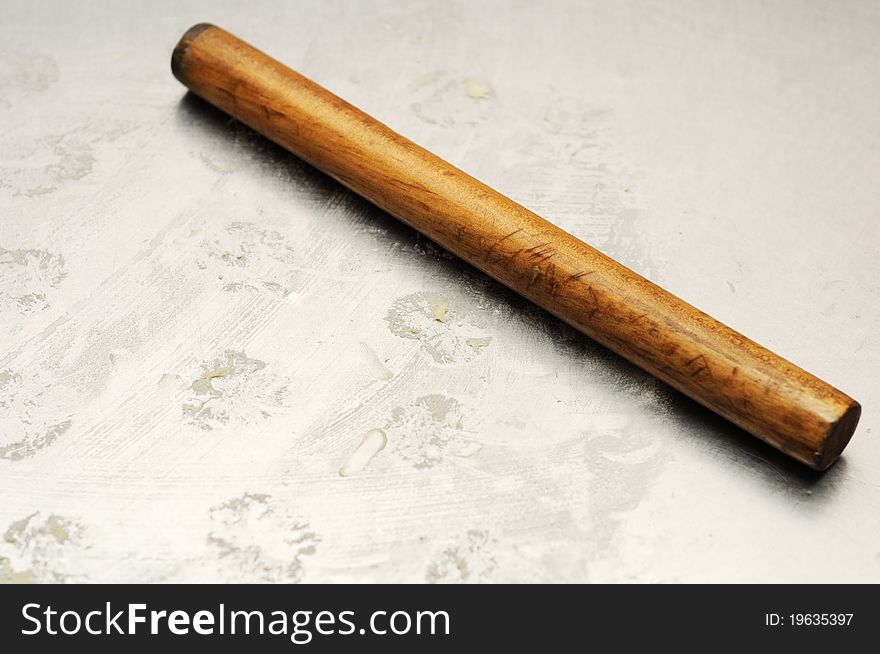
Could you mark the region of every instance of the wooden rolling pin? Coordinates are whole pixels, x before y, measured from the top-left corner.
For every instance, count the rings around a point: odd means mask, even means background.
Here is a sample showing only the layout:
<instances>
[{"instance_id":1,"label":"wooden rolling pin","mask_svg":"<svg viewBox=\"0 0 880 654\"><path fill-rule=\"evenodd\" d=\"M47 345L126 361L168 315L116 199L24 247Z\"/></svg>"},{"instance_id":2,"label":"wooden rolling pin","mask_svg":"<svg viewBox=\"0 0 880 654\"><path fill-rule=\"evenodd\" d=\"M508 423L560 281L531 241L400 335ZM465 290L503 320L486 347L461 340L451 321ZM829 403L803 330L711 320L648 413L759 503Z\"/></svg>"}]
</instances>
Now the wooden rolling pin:
<instances>
[{"instance_id":1,"label":"wooden rolling pin","mask_svg":"<svg viewBox=\"0 0 880 654\"><path fill-rule=\"evenodd\" d=\"M173 52L172 73L191 91L288 150L479 269L678 390L766 442L812 468L823 471L837 459L852 436L860 415L860 405L841 391L745 337L412 142L320 86L215 25L198 24L186 32Z\"/></svg>"}]
</instances>

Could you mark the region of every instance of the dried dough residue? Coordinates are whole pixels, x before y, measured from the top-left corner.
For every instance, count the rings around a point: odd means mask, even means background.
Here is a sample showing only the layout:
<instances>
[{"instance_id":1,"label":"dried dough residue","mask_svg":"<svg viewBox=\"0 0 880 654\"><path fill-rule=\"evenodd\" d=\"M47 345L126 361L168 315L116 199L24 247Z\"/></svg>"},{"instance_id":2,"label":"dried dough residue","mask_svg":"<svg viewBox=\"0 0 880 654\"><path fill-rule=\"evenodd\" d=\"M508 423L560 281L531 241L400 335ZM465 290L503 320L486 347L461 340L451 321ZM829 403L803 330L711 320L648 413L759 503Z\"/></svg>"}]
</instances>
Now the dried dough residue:
<instances>
[{"instance_id":1,"label":"dried dough residue","mask_svg":"<svg viewBox=\"0 0 880 654\"><path fill-rule=\"evenodd\" d=\"M478 452L482 449L482 445L477 442L471 442L463 447L457 452L457 456L466 458L472 456Z\"/></svg>"},{"instance_id":2,"label":"dried dough residue","mask_svg":"<svg viewBox=\"0 0 880 654\"><path fill-rule=\"evenodd\" d=\"M492 94L492 90L486 83L474 78L469 78L465 80L466 94L471 98L479 100L489 99Z\"/></svg>"},{"instance_id":3,"label":"dried dough residue","mask_svg":"<svg viewBox=\"0 0 880 654\"><path fill-rule=\"evenodd\" d=\"M393 378L393 373L378 356L375 352L367 343L362 341L360 344L365 357L373 373L378 379L387 381Z\"/></svg>"},{"instance_id":4,"label":"dried dough residue","mask_svg":"<svg viewBox=\"0 0 880 654\"><path fill-rule=\"evenodd\" d=\"M347 477L358 473L364 470L369 463L380 451L384 449L387 443L387 437L384 431L380 429L374 429L367 432L357 448L339 470L339 475L343 477Z\"/></svg>"},{"instance_id":5,"label":"dried dough residue","mask_svg":"<svg viewBox=\"0 0 880 654\"><path fill-rule=\"evenodd\" d=\"M441 322L446 322L446 316L448 309L448 302L443 301L433 304L432 309L432 315L435 320Z\"/></svg>"}]
</instances>

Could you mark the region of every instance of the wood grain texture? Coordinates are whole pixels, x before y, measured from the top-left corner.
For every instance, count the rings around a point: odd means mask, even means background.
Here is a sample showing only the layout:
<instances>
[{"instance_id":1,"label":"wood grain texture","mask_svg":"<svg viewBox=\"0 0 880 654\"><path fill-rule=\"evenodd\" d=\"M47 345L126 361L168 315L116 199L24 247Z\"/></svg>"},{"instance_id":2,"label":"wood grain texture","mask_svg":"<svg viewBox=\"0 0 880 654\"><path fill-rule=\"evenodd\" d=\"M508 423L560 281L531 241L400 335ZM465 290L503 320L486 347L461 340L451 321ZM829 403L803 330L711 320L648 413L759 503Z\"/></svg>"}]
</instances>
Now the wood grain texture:
<instances>
[{"instance_id":1,"label":"wood grain texture","mask_svg":"<svg viewBox=\"0 0 880 654\"><path fill-rule=\"evenodd\" d=\"M502 283L685 394L792 457L817 470L825 470L838 458L854 432L861 411L858 403L839 390L700 311L525 208L410 141L318 85L219 28L201 23L187 31L172 55L172 73L193 92L290 151Z\"/></svg>"}]
</instances>

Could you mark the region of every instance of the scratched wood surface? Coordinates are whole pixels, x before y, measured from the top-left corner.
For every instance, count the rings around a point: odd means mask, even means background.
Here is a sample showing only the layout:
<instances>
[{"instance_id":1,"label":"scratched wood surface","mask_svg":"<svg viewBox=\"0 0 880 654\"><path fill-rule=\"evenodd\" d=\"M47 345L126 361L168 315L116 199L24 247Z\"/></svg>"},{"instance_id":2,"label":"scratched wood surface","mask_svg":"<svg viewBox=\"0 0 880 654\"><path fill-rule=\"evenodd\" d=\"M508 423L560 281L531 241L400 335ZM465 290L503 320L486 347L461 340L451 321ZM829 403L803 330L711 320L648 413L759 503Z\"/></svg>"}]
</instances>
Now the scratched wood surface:
<instances>
[{"instance_id":1,"label":"scratched wood surface","mask_svg":"<svg viewBox=\"0 0 880 654\"><path fill-rule=\"evenodd\" d=\"M560 3L524 4L437 2L153 3L149 6L0 2L0 577L4 581L880 581L880 446L876 445L880 309L876 180L880 175L879 11L869 3ZM171 50L184 29L203 19L226 26L443 157L685 299L848 391L866 407L858 433L841 461L824 475L811 474L515 296L245 128L183 93L167 68Z\"/></svg>"}]
</instances>

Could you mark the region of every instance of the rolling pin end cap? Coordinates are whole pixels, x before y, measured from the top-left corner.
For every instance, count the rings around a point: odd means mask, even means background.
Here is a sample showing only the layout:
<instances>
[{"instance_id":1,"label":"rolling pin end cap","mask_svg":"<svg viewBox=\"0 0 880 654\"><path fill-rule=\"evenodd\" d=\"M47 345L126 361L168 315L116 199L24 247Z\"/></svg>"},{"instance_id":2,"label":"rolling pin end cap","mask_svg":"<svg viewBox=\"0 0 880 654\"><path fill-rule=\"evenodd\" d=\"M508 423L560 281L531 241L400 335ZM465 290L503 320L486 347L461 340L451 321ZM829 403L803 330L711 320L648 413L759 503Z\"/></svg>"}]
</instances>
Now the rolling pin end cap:
<instances>
[{"instance_id":1,"label":"rolling pin end cap","mask_svg":"<svg viewBox=\"0 0 880 654\"><path fill-rule=\"evenodd\" d=\"M215 25L208 23L198 23L187 30L183 35L174 49L171 60L171 69L174 76L180 81L185 83L182 73L182 67L186 52L191 43L203 32L207 30L216 28Z\"/></svg>"},{"instance_id":2,"label":"rolling pin end cap","mask_svg":"<svg viewBox=\"0 0 880 654\"><path fill-rule=\"evenodd\" d=\"M849 442L858 424L861 413L861 407L858 402L854 400L839 419L832 424L821 450L817 452L813 467L817 470L823 471L830 467L839 457Z\"/></svg>"}]
</instances>

